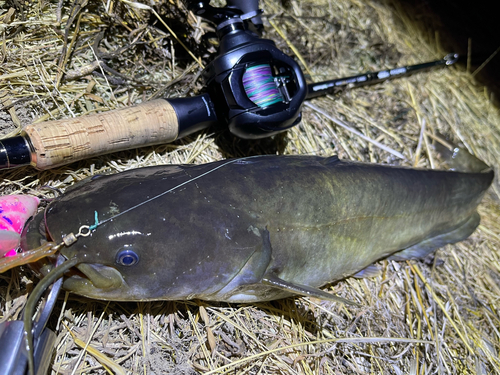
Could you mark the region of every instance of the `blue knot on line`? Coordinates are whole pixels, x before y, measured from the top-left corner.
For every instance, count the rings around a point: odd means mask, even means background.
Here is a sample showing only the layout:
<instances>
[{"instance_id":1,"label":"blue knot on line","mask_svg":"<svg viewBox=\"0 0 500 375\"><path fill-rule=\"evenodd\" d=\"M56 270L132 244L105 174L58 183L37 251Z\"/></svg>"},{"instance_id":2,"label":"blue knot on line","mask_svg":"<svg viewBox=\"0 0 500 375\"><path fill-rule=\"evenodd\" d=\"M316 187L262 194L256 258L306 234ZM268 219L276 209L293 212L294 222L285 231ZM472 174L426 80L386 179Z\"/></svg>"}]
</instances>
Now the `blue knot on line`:
<instances>
[{"instance_id":1,"label":"blue knot on line","mask_svg":"<svg viewBox=\"0 0 500 375\"><path fill-rule=\"evenodd\" d=\"M89 226L89 231L91 231L97 228L99 224L98 217L98 213L99 212L95 211L95 223L93 225Z\"/></svg>"}]
</instances>

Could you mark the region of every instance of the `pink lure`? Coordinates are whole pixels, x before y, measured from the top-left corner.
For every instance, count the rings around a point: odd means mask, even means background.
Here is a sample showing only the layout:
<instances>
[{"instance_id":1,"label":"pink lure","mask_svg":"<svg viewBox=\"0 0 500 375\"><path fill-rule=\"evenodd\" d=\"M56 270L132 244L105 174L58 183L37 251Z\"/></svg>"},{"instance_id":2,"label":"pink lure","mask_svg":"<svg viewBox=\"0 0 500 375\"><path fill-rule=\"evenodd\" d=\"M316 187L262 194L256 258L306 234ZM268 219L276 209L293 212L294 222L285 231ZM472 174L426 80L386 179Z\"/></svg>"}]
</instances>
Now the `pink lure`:
<instances>
[{"instance_id":1,"label":"pink lure","mask_svg":"<svg viewBox=\"0 0 500 375\"><path fill-rule=\"evenodd\" d=\"M37 207L40 202L37 197L25 195L8 195L6 196L0 196L0 257L7 257L16 255L16 249L18 248L20 241L21 233L27 220L36 213Z\"/></svg>"}]
</instances>

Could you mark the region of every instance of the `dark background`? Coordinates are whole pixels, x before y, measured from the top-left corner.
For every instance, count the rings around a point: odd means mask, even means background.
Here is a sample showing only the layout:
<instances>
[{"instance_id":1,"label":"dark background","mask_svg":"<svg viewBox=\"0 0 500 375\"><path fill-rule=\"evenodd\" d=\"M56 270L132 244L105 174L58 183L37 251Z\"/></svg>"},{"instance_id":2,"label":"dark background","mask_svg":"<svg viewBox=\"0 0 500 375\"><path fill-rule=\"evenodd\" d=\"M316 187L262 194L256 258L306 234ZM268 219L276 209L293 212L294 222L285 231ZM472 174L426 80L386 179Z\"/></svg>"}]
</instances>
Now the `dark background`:
<instances>
[{"instance_id":1,"label":"dark background","mask_svg":"<svg viewBox=\"0 0 500 375\"><path fill-rule=\"evenodd\" d=\"M468 39L471 38L471 74L500 47L500 15L498 11L499 1L475 0L471 1L459 0L400 0L401 5L418 15L424 15L419 19L423 27L428 27L435 30L439 30L440 34L442 47L451 52L457 52L462 56L461 63L465 66L467 61ZM488 87L488 93L492 101L498 106L500 102L500 51L491 60L476 76L478 82Z\"/></svg>"}]
</instances>

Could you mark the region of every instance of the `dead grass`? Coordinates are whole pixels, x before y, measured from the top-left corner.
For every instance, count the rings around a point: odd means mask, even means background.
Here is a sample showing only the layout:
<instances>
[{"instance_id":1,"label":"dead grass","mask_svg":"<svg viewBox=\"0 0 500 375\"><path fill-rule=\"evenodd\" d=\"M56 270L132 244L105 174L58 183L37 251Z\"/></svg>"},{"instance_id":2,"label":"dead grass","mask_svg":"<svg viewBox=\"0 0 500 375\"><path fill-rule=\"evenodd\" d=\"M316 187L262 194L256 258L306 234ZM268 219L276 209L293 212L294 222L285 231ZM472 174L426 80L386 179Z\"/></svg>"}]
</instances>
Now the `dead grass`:
<instances>
[{"instance_id":1,"label":"dead grass","mask_svg":"<svg viewBox=\"0 0 500 375\"><path fill-rule=\"evenodd\" d=\"M52 373L104 373L163 374L167 373L310 374L408 374L500 374L500 261L499 186L497 180L480 207L482 225L467 241L439 250L433 264L381 262L382 276L368 279L349 279L333 286L340 296L365 302L361 309L323 301L295 298L251 305L208 304L201 302L110 303L66 295L55 311L52 324L58 335ZM176 1L157 1L154 7L177 37L173 36L151 13L126 0L77 0L71 3L51 1L20 2L9 12L10 2L0 1L0 127L5 135L31 122L75 116L120 107L161 96L176 97L198 92L202 87L199 67L212 57L215 49L201 37L211 27L191 16ZM262 153L337 155L355 160L426 167L439 166L428 146L429 136L437 132L450 135L496 169L500 158L500 115L488 101L487 89L476 86L470 74L456 66L311 101L328 116L306 105L302 123L282 136L260 142L239 140L224 132L204 131L174 143L110 155L43 172L27 168L2 172L1 193L28 193L51 199L55 193L46 186L62 189L89 175L167 163L203 163L228 157ZM394 1L323 0L283 1L266 0L260 5L266 10L266 35L282 49L304 63L304 70L316 81L438 59L450 51L441 51L432 29L421 30L416 23L425 15L401 9ZM18 318L35 280L29 270L15 269L0 277L2 320ZM402 154L405 160L381 149L336 125L331 117ZM425 135L421 147L417 145L425 120Z\"/></svg>"}]
</instances>

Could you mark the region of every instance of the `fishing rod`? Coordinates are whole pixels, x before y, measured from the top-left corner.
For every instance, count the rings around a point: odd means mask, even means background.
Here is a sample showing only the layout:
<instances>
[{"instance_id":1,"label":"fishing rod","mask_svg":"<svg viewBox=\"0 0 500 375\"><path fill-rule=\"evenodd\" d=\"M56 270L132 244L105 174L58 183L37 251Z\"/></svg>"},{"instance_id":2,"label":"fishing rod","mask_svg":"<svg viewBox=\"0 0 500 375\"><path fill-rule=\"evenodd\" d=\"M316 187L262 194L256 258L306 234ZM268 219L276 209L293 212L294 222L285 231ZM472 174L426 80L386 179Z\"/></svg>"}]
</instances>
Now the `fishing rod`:
<instances>
[{"instance_id":1,"label":"fishing rod","mask_svg":"<svg viewBox=\"0 0 500 375\"><path fill-rule=\"evenodd\" d=\"M260 16L263 12L258 6L258 0L230 0L224 8L212 7L209 1L188 1L188 8L196 14L215 24L219 45L218 55L203 72L206 90L203 94L189 98L158 99L133 106L92 115L28 125L23 128L20 135L0 140L0 170L30 165L40 170L44 170L88 158L119 151L170 142L211 126L227 126L234 135L246 139L257 139L271 136L284 131L298 124L301 120L301 107L305 100L334 93L340 89L370 84L440 66L452 65L458 59L458 55L451 54L438 61L360 75L317 83L307 84L301 69L293 59L278 49L274 42L259 36L263 27Z\"/></svg>"},{"instance_id":2,"label":"fishing rod","mask_svg":"<svg viewBox=\"0 0 500 375\"><path fill-rule=\"evenodd\" d=\"M311 84L308 84L308 89L306 99L337 93L339 90L373 84L399 77L411 75L418 72L441 66L446 66L454 64L458 60L459 55L455 53L450 53L440 60L414 65L396 68L388 70L383 70L376 72L370 72L359 75Z\"/></svg>"}]
</instances>

